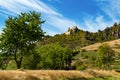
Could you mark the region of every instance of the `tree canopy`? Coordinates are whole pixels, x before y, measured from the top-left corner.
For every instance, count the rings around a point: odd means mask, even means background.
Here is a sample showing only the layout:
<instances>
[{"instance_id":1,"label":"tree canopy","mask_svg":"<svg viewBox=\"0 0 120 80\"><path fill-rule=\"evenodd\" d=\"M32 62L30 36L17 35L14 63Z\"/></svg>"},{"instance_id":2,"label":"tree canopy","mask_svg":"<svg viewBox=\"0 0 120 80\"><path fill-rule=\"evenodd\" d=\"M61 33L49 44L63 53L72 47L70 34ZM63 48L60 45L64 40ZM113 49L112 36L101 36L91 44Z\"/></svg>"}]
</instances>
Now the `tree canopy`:
<instances>
[{"instance_id":1,"label":"tree canopy","mask_svg":"<svg viewBox=\"0 0 120 80\"><path fill-rule=\"evenodd\" d=\"M41 59L40 62L39 67L43 69L69 69L71 64L72 59L73 55L72 57L72 51L67 47L63 47L61 46L57 43L53 44L45 45L43 46L38 48L37 51L38 52Z\"/></svg>"},{"instance_id":2,"label":"tree canopy","mask_svg":"<svg viewBox=\"0 0 120 80\"><path fill-rule=\"evenodd\" d=\"M35 42L43 39L45 33L41 28L41 24L45 22L46 21L41 20L41 14L36 12L31 12L27 13L22 13L18 16L16 17L8 17L8 21L7 19L5 23L6 27L3 30L3 31L0 38L0 48L1 50L4 54L13 56L14 59L17 65L17 68L20 68L22 63L23 57L24 55L34 48Z\"/></svg>"}]
</instances>

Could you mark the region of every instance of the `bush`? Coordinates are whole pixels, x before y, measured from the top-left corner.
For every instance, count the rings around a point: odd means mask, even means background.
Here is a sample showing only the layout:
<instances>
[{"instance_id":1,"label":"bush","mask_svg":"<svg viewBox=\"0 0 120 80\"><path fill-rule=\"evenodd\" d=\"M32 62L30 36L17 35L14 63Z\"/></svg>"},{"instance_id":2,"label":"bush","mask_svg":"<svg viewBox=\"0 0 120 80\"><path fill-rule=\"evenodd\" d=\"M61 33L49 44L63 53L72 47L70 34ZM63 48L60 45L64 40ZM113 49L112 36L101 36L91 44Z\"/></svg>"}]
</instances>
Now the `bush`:
<instances>
[{"instance_id":1,"label":"bush","mask_svg":"<svg viewBox=\"0 0 120 80\"><path fill-rule=\"evenodd\" d=\"M76 61L75 65L78 66L82 65L86 67L87 69L88 67L91 68L96 67L96 63L95 65L96 61L95 63L96 59L96 55L97 57L96 51L86 51L88 52L83 52L78 54L74 57Z\"/></svg>"},{"instance_id":2,"label":"bush","mask_svg":"<svg viewBox=\"0 0 120 80\"><path fill-rule=\"evenodd\" d=\"M113 68L115 71L120 72L120 65L114 65Z\"/></svg>"},{"instance_id":3,"label":"bush","mask_svg":"<svg viewBox=\"0 0 120 80\"><path fill-rule=\"evenodd\" d=\"M110 69L111 67L111 62L112 64L115 60L115 53L113 49L112 51L112 49L108 44L104 44L102 45L98 48L97 55L97 61L96 62L98 65L99 66L102 68L106 69Z\"/></svg>"},{"instance_id":4,"label":"bush","mask_svg":"<svg viewBox=\"0 0 120 80\"><path fill-rule=\"evenodd\" d=\"M81 49L81 52L86 52L86 49Z\"/></svg>"},{"instance_id":5,"label":"bush","mask_svg":"<svg viewBox=\"0 0 120 80\"><path fill-rule=\"evenodd\" d=\"M80 65L82 66L77 66L76 69L81 71L84 70L85 70L85 66L84 66Z\"/></svg>"}]
</instances>

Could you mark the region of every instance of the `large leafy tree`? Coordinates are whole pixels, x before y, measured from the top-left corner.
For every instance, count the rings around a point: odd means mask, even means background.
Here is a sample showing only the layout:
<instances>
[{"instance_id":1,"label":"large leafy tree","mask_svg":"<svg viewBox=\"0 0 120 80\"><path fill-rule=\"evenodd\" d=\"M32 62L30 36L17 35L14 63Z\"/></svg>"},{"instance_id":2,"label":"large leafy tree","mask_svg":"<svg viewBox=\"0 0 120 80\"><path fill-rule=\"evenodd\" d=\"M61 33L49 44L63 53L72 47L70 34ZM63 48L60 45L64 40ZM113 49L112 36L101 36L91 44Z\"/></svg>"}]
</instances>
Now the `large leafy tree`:
<instances>
[{"instance_id":1,"label":"large leafy tree","mask_svg":"<svg viewBox=\"0 0 120 80\"><path fill-rule=\"evenodd\" d=\"M15 17L9 17L7 21L5 22L6 24L6 28L4 28L0 38L0 48L3 53L9 56L12 56L14 59L16 63L17 67L17 68L21 68L22 60L23 62L23 57L28 53L29 53L30 50L34 49L35 45L34 47L36 41L41 40L43 39L44 35L44 33L41 28L41 24L45 22L40 18L41 16L41 14L36 12L30 12L28 13L21 13L19 16Z\"/></svg>"}]
</instances>

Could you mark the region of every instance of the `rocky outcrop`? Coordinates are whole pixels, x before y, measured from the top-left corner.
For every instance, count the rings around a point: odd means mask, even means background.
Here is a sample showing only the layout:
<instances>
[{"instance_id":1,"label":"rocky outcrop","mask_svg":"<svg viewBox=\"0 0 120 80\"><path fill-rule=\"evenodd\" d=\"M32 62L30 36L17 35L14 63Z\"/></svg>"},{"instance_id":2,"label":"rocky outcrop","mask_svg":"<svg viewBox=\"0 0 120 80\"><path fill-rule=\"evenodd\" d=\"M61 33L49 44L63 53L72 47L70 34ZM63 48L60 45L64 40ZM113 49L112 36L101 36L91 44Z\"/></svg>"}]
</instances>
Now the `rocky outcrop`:
<instances>
[{"instance_id":1,"label":"rocky outcrop","mask_svg":"<svg viewBox=\"0 0 120 80\"><path fill-rule=\"evenodd\" d=\"M78 26L74 26L70 28L69 28L67 32L64 34L68 35L72 35L78 32L80 30L76 27Z\"/></svg>"},{"instance_id":2,"label":"rocky outcrop","mask_svg":"<svg viewBox=\"0 0 120 80\"><path fill-rule=\"evenodd\" d=\"M120 38L120 30L116 30L114 33L116 34L114 34L116 38Z\"/></svg>"},{"instance_id":3,"label":"rocky outcrop","mask_svg":"<svg viewBox=\"0 0 120 80\"><path fill-rule=\"evenodd\" d=\"M113 27L108 27L102 31L104 39L105 38L110 37L116 39L120 38L120 25L114 24ZM100 31L100 33L101 33L101 32Z\"/></svg>"},{"instance_id":4,"label":"rocky outcrop","mask_svg":"<svg viewBox=\"0 0 120 80\"><path fill-rule=\"evenodd\" d=\"M102 30L97 30L99 31L93 34L95 35L93 35L88 31L83 31L86 35L85 37L88 38L88 41L90 37L97 36L98 39L103 40L111 40L120 38L120 24L115 23L112 27L108 27L105 29L101 31ZM69 27L67 32L64 33L67 35L72 35L80 31L82 30L80 30L76 27L78 26L72 26L70 29ZM90 36L91 35L93 36Z\"/></svg>"}]
</instances>

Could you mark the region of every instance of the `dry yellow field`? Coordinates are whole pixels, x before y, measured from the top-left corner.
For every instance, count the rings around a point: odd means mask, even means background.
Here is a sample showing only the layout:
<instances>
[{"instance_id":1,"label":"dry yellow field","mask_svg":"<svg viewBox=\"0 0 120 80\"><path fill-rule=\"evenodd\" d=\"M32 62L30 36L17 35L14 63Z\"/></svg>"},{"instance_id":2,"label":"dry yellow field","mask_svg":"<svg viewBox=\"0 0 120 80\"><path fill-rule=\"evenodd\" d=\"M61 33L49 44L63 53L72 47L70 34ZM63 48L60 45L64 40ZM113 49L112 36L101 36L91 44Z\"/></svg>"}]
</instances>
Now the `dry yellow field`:
<instances>
[{"instance_id":1,"label":"dry yellow field","mask_svg":"<svg viewBox=\"0 0 120 80\"><path fill-rule=\"evenodd\" d=\"M103 43L95 43L95 44L84 47L81 49L92 50L97 50L99 46L103 44ZM103 42L106 43L112 47L115 47L116 45L120 45L120 39L115 40L111 41ZM120 51L120 49L113 49L118 52Z\"/></svg>"},{"instance_id":2,"label":"dry yellow field","mask_svg":"<svg viewBox=\"0 0 120 80\"><path fill-rule=\"evenodd\" d=\"M115 79L120 79L120 73L118 73L114 71L97 70L93 70L77 71L73 71L57 70L7 70L9 71L5 70L0 70L0 80L84 80L91 79L95 77L108 76L112 76L117 78Z\"/></svg>"}]
</instances>

